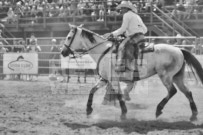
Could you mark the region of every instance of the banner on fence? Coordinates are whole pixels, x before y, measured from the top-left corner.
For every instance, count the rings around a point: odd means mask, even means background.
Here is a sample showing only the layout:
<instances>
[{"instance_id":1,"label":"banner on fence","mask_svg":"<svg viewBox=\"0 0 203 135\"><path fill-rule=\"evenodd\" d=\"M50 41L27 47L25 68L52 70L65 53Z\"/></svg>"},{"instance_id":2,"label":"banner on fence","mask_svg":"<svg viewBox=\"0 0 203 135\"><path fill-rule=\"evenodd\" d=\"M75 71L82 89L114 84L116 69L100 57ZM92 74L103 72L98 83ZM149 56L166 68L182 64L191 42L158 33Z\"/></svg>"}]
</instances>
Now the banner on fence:
<instances>
[{"instance_id":1,"label":"banner on fence","mask_svg":"<svg viewBox=\"0 0 203 135\"><path fill-rule=\"evenodd\" d=\"M96 69L96 62L92 59L90 55L83 55L82 57L78 58L74 59L76 58L72 58L66 57L61 56L61 68L76 69Z\"/></svg>"},{"instance_id":2,"label":"banner on fence","mask_svg":"<svg viewBox=\"0 0 203 135\"><path fill-rule=\"evenodd\" d=\"M3 73L6 74L38 74L38 54L36 53L7 53L3 55Z\"/></svg>"}]
</instances>

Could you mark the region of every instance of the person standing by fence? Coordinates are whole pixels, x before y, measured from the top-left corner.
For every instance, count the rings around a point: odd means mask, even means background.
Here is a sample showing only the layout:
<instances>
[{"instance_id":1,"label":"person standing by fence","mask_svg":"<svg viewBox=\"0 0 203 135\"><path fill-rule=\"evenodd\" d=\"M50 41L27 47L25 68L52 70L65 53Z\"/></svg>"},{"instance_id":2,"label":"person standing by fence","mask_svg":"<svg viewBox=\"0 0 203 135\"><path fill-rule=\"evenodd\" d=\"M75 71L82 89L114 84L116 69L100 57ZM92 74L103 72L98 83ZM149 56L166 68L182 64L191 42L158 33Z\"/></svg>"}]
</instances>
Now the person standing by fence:
<instances>
[{"instance_id":1,"label":"person standing by fence","mask_svg":"<svg viewBox=\"0 0 203 135\"><path fill-rule=\"evenodd\" d=\"M40 47L37 43L37 39L33 33L32 32L31 37L29 41L29 45L27 49L27 52L32 53L36 53L41 52L41 48ZM33 80L33 75L29 75L29 77L27 79L28 81ZM35 81L39 80L38 79L38 75L36 75L36 77Z\"/></svg>"},{"instance_id":2,"label":"person standing by fence","mask_svg":"<svg viewBox=\"0 0 203 135\"><path fill-rule=\"evenodd\" d=\"M57 41L56 39L52 39L51 42L52 46L51 47L50 53L51 52L49 59L50 59L49 64L50 69L50 73L52 77L57 77L55 76L59 73L60 61L60 49L58 44L57 46Z\"/></svg>"},{"instance_id":3,"label":"person standing by fence","mask_svg":"<svg viewBox=\"0 0 203 135\"><path fill-rule=\"evenodd\" d=\"M3 70L3 54L7 52L7 49L4 47L2 42L0 42L0 80L4 79L5 75L4 77Z\"/></svg>"}]
</instances>

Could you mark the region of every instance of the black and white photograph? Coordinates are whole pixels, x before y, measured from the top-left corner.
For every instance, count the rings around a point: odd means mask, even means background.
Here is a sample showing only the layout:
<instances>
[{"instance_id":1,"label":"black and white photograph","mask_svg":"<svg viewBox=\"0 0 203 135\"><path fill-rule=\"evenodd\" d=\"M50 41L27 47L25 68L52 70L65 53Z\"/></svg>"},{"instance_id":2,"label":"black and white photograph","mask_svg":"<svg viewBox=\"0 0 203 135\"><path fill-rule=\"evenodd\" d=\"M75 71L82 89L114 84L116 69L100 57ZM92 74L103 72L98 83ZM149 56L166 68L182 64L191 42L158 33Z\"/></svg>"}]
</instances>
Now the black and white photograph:
<instances>
[{"instance_id":1,"label":"black and white photograph","mask_svg":"<svg viewBox=\"0 0 203 135\"><path fill-rule=\"evenodd\" d=\"M0 0L0 135L203 135L203 10L203 0Z\"/></svg>"}]
</instances>

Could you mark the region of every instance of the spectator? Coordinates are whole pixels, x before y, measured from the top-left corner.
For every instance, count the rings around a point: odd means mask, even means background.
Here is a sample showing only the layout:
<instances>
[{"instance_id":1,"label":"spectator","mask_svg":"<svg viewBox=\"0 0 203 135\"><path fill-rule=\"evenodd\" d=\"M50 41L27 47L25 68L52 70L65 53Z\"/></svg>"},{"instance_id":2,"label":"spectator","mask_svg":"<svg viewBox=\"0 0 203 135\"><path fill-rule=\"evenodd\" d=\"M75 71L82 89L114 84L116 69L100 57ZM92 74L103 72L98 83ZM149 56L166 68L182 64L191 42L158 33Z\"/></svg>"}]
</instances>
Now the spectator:
<instances>
[{"instance_id":1,"label":"spectator","mask_svg":"<svg viewBox=\"0 0 203 135\"><path fill-rule=\"evenodd\" d=\"M173 16L178 18L179 20L184 19L186 18L187 14L185 11L186 11L185 7L183 5L179 4L177 4L175 8L172 12L172 14Z\"/></svg>"},{"instance_id":2,"label":"spectator","mask_svg":"<svg viewBox=\"0 0 203 135\"><path fill-rule=\"evenodd\" d=\"M10 7L7 13L8 18L7 16L7 22L9 23L13 23L17 21L17 17L16 19L17 16L15 15L13 10L12 7Z\"/></svg>"},{"instance_id":3,"label":"spectator","mask_svg":"<svg viewBox=\"0 0 203 135\"><path fill-rule=\"evenodd\" d=\"M3 54L7 52L7 49L4 47L2 42L0 42L0 80L4 79L5 75L3 73Z\"/></svg>"},{"instance_id":4,"label":"spectator","mask_svg":"<svg viewBox=\"0 0 203 135\"><path fill-rule=\"evenodd\" d=\"M23 39L19 41L19 45L21 46L21 53L26 52L27 52L27 45L25 40Z\"/></svg>"},{"instance_id":5,"label":"spectator","mask_svg":"<svg viewBox=\"0 0 203 135\"><path fill-rule=\"evenodd\" d=\"M196 41L196 47L195 45L196 54L201 55L199 54L203 54L203 47L202 42L200 38L197 38Z\"/></svg>"},{"instance_id":6,"label":"spectator","mask_svg":"<svg viewBox=\"0 0 203 135\"><path fill-rule=\"evenodd\" d=\"M36 38L34 33L31 33L31 36L29 40L29 44L32 45L37 45L37 38Z\"/></svg>"},{"instance_id":7,"label":"spectator","mask_svg":"<svg viewBox=\"0 0 203 135\"><path fill-rule=\"evenodd\" d=\"M58 17L59 13L59 7L60 6L56 5L57 4L53 2L52 1L51 6L49 14L49 17Z\"/></svg>"},{"instance_id":8,"label":"spectator","mask_svg":"<svg viewBox=\"0 0 203 135\"><path fill-rule=\"evenodd\" d=\"M31 17L33 17L34 18L37 14L37 6L33 5L32 7L31 5L31 10L30 11Z\"/></svg>"},{"instance_id":9,"label":"spectator","mask_svg":"<svg viewBox=\"0 0 203 135\"><path fill-rule=\"evenodd\" d=\"M189 45L186 39L183 39L182 42L183 47L179 47L182 48L183 48L187 50L191 51L192 48L189 46L190 47L186 46Z\"/></svg>"},{"instance_id":10,"label":"spectator","mask_svg":"<svg viewBox=\"0 0 203 135\"><path fill-rule=\"evenodd\" d=\"M5 46L5 44L8 45L9 45L9 44L6 39L2 37L2 29L0 29L0 42L2 42ZM11 50L13 49L10 49L12 47L4 47L7 48L8 51L9 49Z\"/></svg>"},{"instance_id":11,"label":"spectator","mask_svg":"<svg viewBox=\"0 0 203 135\"><path fill-rule=\"evenodd\" d=\"M32 33L29 41L29 45L27 49L26 48L27 52L33 53L36 53L41 52L41 49L37 42L37 38L35 37L34 33ZM31 75L28 75L30 76L26 79L29 81L35 79L33 77L35 76ZM38 75L36 75L35 80L36 82L38 79Z\"/></svg>"},{"instance_id":12,"label":"spectator","mask_svg":"<svg viewBox=\"0 0 203 135\"><path fill-rule=\"evenodd\" d=\"M196 53L196 41L194 40L191 45L193 45L192 49L191 50L192 53Z\"/></svg>"},{"instance_id":13,"label":"spectator","mask_svg":"<svg viewBox=\"0 0 203 135\"><path fill-rule=\"evenodd\" d=\"M69 74L69 69L62 69L61 67L61 71L62 79L61 78L60 82L66 82L66 74L67 76L66 70ZM60 48L59 46L60 50L61 51L64 45L65 41L66 40L61 40L60 43ZM70 78L69 75L67 80Z\"/></svg>"},{"instance_id":14,"label":"spectator","mask_svg":"<svg viewBox=\"0 0 203 135\"><path fill-rule=\"evenodd\" d=\"M25 3L24 10L24 17L31 17L31 11L30 13L31 9L31 5L30 7L28 3Z\"/></svg>"},{"instance_id":15,"label":"spectator","mask_svg":"<svg viewBox=\"0 0 203 135\"><path fill-rule=\"evenodd\" d=\"M197 8L198 12L201 12L199 13L203 12L203 0L197 0L196 5L198 5Z\"/></svg>"},{"instance_id":16,"label":"spectator","mask_svg":"<svg viewBox=\"0 0 203 135\"><path fill-rule=\"evenodd\" d=\"M96 21L104 21L104 3L102 1L102 3L98 5L99 13L99 19Z\"/></svg>"},{"instance_id":17,"label":"spectator","mask_svg":"<svg viewBox=\"0 0 203 135\"><path fill-rule=\"evenodd\" d=\"M192 12L193 14L195 3L196 5L196 1L194 0L185 0L185 6L184 4L186 11L186 15L187 13L186 19L190 19Z\"/></svg>"},{"instance_id":18,"label":"spectator","mask_svg":"<svg viewBox=\"0 0 203 135\"><path fill-rule=\"evenodd\" d=\"M60 48L59 47L61 46L57 45L57 43L56 39L52 39L51 43L52 45L51 49L50 52L51 50L50 61L50 68L51 66L50 70L51 76L57 77L56 76L57 72L58 74L58 69L60 66L59 67L60 63Z\"/></svg>"},{"instance_id":19,"label":"spectator","mask_svg":"<svg viewBox=\"0 0 203 135\"><path fill-rule=\"evenodd\" d=\"M140 12L143 10L146 12L151 12L151 4L152 0L147 0L143 7L140 9L141 8L137 8L141 10L137 11ZM139 7L139 6L138 5L138 7Z\"/></svg>"},{"instance_id":20,"label":"spectator","mask_svg":"<svg viewBox=\"0 0 203 135\"><path fill-rule=\"evenodd\" d=\"M182 38L181 34L178 33L176 36L176 41L175 45L181 45L182 43L182 41L181 36Z\"/></svg>"},{"instance_id":21,"label":"spectator","mask_svg":"<svg viewBox=\"0 0 203 135\"><path fill-rule=\"evenodd\" d=\"M96 7L97 9L96 4L93 4L91 8L92 8L91 17L92 17L92 21L96 21Z\"/></svg>"},{"instance_id":22,"label":"spectator","mask_svg":"<svg viewBox=\"0 0 203 135\"><path fill-rule=\"evenodd\" d=\"M41 52L41 49L37 42L37 39L33 33L32 32L30 40L29 43L30 41L28 48L26 49L30 52Z\"/></svg>"},{"instance_id":23,"label":"spectator","mask_svg":"<svg viewBox=\"0 0 203 135\"><path fill-rule=\"evenodd\" d=\"M34 1L33 0L29 0L29 6L30 6L34 5Z\"/></svg>"},{"instance_id":24,"label":"spectator","mask_svg":"<svg viewBox=\"0 0 203 135\"><path fill-rule=\"evenodd\" d=\"M24 16L24 13L22 5L21 6L22 2L20 0L19 3L18 1L14 10L14 13L18 16L16 17L20 18Z\"/></svg>"},{"instance_id":25,"label":"spectator","mask_svg":"<svg viewBox=\"0 0 203 135\"><path fill-rule=\"evenodd\" d=\"M80 1L77 5L78 12L77 15L82 16L83 15L83 11L85 4L83 1L84 0L80 0Z\"/></svg>"},{"instance_id":26,"label":"spectator","mask_svg":"<svg viewBox=\"0 0 203 135\"><path fill-rule=\"evenodd\" d=\"M24 47L24 43L25 41L23 39L21 40L16 41L18 40L14 40L14 43L13 52L20 53L24 52L25 48Z\"/></svg>"},{"instance_id":27,"label":"spectator","mask_svg":"<svg viewBox=\"0 0 203 135\"><path fill-rule=\"evenodd\" d=\"M41 51L41 48L37 45L30 45L28 49L28 52L33 53L37 53ZM34 75L29 75L27 79L29 81L33 80L37 81L38 79L38 75L35 76L35 80L34 77Z\"/></svg>"},{"instance_id":28,"label":"spectator","mask_svg":"<svg viewBox=\"0 0 203 135\"><path fill-rule=\"evenodd\" d=\"M87 2L86 2L83 9L83 15L88 16L90 16L92 11L91 7L89 6Z\"/></svg>"}]
</instances>

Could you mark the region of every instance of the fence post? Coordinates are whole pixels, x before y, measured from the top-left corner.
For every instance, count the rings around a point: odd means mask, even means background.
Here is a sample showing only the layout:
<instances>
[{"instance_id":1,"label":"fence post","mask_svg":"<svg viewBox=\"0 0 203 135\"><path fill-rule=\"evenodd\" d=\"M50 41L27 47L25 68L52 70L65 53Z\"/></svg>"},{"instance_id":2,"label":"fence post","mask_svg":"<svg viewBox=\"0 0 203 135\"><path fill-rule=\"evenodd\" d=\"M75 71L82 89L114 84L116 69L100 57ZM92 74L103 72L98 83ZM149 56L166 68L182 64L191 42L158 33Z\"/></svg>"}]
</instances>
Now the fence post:
<instances>
[{"instance_id":1,"label":"fence post","mask_svg":"<svg viewBox=\"0 0 203 135\"><path fill-rule=\"evenodd\" d=\"M195 41L195 53L197 56L198 52L197 54L198 50L198 38L196 38Z\"/></svg>"}]
</instances>

